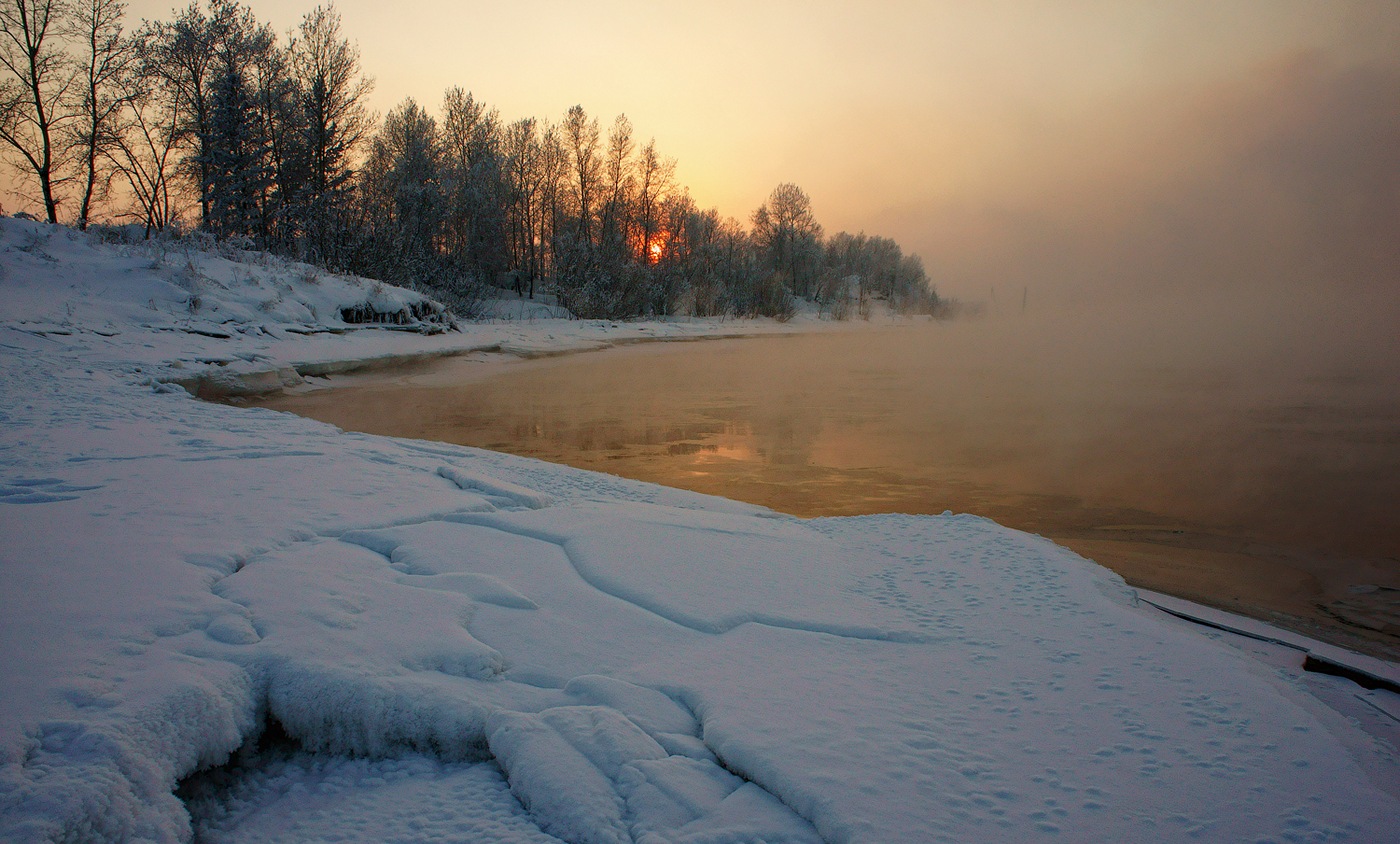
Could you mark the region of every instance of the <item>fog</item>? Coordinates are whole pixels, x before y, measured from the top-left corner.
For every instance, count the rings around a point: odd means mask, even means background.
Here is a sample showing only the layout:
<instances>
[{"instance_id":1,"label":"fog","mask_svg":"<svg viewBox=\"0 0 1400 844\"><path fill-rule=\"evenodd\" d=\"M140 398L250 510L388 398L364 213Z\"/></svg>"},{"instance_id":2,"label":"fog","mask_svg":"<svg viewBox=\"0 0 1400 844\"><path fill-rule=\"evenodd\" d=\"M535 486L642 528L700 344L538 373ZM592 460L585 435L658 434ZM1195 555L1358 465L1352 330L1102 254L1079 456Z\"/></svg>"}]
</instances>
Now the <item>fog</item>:
<instances>
[{"instance_id":1,"label":"fog","mask_svg":"<svg viewBox=\"0 0 1400 844\"><path fill-rule=\"evenodd\" d=\"M876 224L924 255L934 278L949 292L966 298L1092 307L1107 301L1154 304L1160 297L1215 295L1300 298L1311 308L1377 289L1400 296L1400 71L1394 64L1340 65L1321 53L1298 53L1276 58L1226 82L1134 92L1089 113L1044 115L1021 128L1015 156L967 189L886 208Z\"/></svg>"}]
</instances>

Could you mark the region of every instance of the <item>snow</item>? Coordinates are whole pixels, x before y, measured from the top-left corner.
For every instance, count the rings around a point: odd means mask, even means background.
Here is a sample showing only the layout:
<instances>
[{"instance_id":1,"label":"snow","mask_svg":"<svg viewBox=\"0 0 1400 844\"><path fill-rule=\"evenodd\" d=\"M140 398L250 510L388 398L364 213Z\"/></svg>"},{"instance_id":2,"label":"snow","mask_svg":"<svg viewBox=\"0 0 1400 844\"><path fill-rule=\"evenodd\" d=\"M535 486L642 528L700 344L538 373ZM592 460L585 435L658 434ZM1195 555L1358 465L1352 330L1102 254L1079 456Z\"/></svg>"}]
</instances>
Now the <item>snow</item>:
<instances>
[{"instance_id":1,"label":"snow","mask_svg":"<svg viewBox=\"0 0 1400 844\"><path fill-rule=\"evenodd\" d=\"M1171 614L1244 636L1277 643L1305 653L1309 659L1325 663L1363 679L1369 684L1385 685L1400 691L1400 666L1371 656L1356 653L1259 621L1144 589L1137 589L1138 598Z\"/></svg>"},{"instance_id":2,"label":"snow","mask_svg":"<svg viewBox=\"0 0 1400 844\"><path fill-rule=\"evenodd\" d=\"M171 384L296 385L320 371L477 349L554 352L634 339L830 329L817 323L678 322L622 325L542 319L500 321L434 334L346 326L340 309L371 301L388 310L413 307L417 294L246 253L116 245L32 222L0 222L0 814L0 841L202 841L841 842L1069 840L1397 841L1400 807L1392 694L1265 659L1141 602L1115 575L1047 541L968 515L797 520L744 504L468 448L353 434L286 414L203 403ZM1358 700L1367 719L1338 710L1332 699Z\"/></svg>"}]
</instances>

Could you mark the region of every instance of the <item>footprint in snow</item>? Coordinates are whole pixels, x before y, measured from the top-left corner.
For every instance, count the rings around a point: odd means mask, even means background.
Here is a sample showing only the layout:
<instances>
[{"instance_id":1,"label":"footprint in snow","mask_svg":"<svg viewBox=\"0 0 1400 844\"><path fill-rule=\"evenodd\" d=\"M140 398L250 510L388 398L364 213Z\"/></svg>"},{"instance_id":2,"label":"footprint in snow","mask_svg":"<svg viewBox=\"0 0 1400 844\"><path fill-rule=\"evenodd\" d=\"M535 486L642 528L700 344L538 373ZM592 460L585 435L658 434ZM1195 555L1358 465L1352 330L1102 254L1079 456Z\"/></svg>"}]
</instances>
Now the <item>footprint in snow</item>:
<instances>
[{"instance_id":1,"label":"footprint in snow","mask_svg":"<svg viewBox=\"0 0 1400 844\"><path fill-rule=\"evenodd\" d=\"M70 484L58 478L17 478L0 482L0 504L26 504L49 503L78 499L76 493L101 488L101 485L80 485Z\"/></svg>"}]
</instances>

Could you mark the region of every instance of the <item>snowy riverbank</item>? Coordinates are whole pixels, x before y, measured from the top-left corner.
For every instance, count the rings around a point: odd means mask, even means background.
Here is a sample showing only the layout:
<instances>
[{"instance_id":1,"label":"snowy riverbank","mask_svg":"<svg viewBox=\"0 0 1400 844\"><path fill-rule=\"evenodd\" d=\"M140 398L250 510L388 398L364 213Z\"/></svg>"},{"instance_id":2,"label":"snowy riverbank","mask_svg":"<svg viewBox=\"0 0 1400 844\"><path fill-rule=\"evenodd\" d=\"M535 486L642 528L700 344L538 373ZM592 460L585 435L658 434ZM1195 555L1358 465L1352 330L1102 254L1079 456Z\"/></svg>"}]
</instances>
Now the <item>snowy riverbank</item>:
<instances>
[{"instance_id":1,"label":"snowy riverbank","mask_svg":"<svg viewBox=\"0 0 1400 844\"><path fill-rule=\"evenodd\" d=\"M345 326L338 314L372 299L387 312L417 301L403 291L312 274L274 260L100 246L67 231L7 219L0 230L0 660L0 839L29 840L260 840L653 842L1131 840L1386 840L1400 821L1396 751L1323 700L1352 694L1347 682L1268 664L1140 603L1115 575L1043 540L970 516L795 520L751 506L467 448L350 434L286 414L200 403L170 381L242 383L228 374L293 379L309 365L496 347L544 352L649 336L799 330L801 325L684 323L621 325L540 320L490 324L433 336ZM237 766L185 780L237 754Z\"/></svg>"}]
</instances>

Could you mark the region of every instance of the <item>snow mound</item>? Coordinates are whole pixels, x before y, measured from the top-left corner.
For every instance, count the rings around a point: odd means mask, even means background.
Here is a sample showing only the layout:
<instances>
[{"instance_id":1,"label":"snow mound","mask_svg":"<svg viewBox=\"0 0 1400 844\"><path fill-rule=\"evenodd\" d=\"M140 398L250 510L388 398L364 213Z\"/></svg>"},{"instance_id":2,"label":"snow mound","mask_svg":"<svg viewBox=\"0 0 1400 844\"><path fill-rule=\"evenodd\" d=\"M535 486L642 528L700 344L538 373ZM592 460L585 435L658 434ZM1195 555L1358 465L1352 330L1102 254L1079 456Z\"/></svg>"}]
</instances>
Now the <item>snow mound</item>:
<instances>
[{"instance_id":1,"label":"snow mound","mask_svg":"<svg viewBox=\"0 0 1400 844\"><path fill-rule=\"evenodd\" d=\"M485 475L449 466L441 466L437 472L444 478L451 481L463 490L478 492L490 498L502 499L507 506L511 504L532 509L541 509L551 506L555 502L551 496L511 483L491 478Z\"/></svg>"},{"instance_id":2,"label":"snow mound","mask_svg":"<svg viewBox=\"0 0 1400 844\"><path fill-rule=\"evenodd\" d=\"M8 317L41 332L124 331L138 325L146 329L178 330L225 338L242 328L344 329L366 323L440 331L452 322L441 304L409 290L356 277L331 274L310 265L220 243L200 234L179 240L158 239L122 245L101 242L101 232L85 233L31 221L8 219L0 221L0 253L5 256ZM54 297L48 279L61 266L67 286L63 297Z\"/></svg>"},{"instance_id":3,"label":"snow mound","mask_svg":"<svg viewBox=\"0 0 1400 844\"><path fill-rule=\"evenodd\" d=\"M763 841L813 844L822 840L809 825L771 795L708 761L670 755L637 725L614 709L592 705L551 708L537 714L501 712L488 722L489 745L510 779L512 792L548 832L566 840L588 844Z\"/></svg>"}]
</instances>

